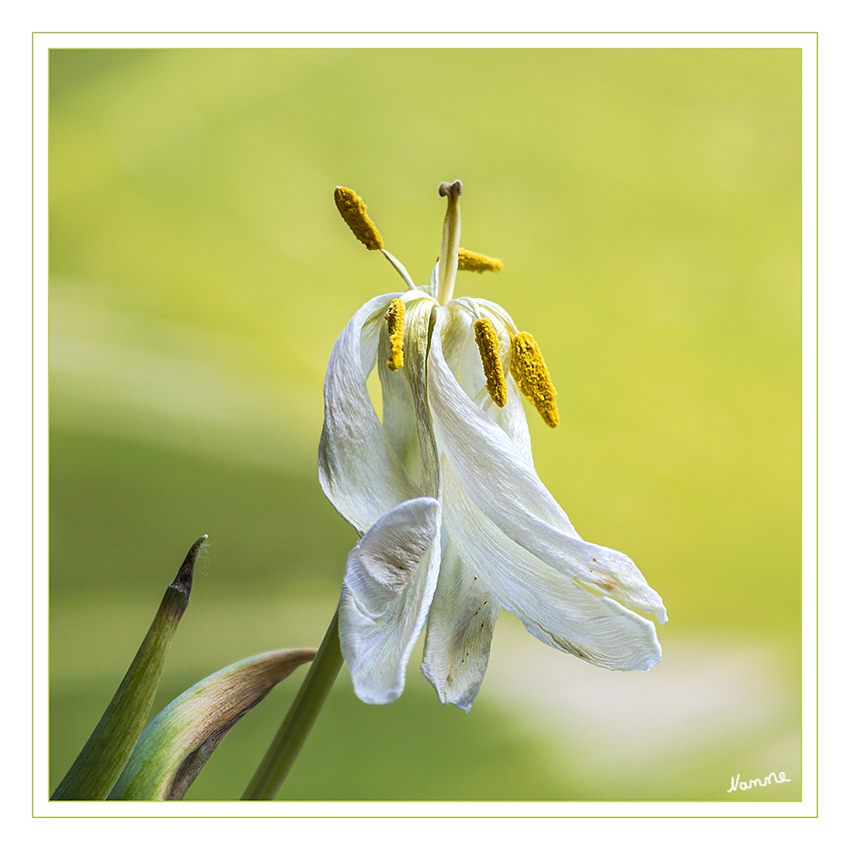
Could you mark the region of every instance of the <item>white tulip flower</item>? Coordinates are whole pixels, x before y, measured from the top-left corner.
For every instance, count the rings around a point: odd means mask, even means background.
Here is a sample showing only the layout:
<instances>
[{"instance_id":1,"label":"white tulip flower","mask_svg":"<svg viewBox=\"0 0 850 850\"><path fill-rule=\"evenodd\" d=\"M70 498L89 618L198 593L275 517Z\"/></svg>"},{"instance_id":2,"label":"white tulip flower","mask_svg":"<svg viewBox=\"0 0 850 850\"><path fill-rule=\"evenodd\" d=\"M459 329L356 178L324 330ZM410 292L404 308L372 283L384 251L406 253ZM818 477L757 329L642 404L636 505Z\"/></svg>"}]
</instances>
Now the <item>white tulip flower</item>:
<instances>
[{"instance_id":1,"label":"white tulip flower","mask_svg":"<svg viewBox=\"0 0 850 850\"><path fill-rule=\"evenodd\" d=\"M423 671L442 701L469 710L484 677L495 623L503 607L520 619L530 633L548 645L612 670L646 670L659 663L661 652L653 623L631 609L652 613L661 624L667 619L662 601L627 555L583 540L535 472L522 396L527 396L550 426L558 425L555 391L539 350L530 334L520 333L506 310L488 300L452 296L458 269L499 270L501 262L460 249L459 181L439 185L448 202L439 257L428 288L417 287L402 265L387 252L359 197L349 189L336 188L337 207L357 237L370 249L382 251L406 282L407 290L374 297L356 311L333 348L325 382L325 417L319 452L319 478L327 497L362 537L347 559L339 612L340 645L358 696L367 703L390 703L402 693L411 650L427 623ZM367 379L377 364L383 407L379 417L367 388Z\"/></svg>"}]
</instances>

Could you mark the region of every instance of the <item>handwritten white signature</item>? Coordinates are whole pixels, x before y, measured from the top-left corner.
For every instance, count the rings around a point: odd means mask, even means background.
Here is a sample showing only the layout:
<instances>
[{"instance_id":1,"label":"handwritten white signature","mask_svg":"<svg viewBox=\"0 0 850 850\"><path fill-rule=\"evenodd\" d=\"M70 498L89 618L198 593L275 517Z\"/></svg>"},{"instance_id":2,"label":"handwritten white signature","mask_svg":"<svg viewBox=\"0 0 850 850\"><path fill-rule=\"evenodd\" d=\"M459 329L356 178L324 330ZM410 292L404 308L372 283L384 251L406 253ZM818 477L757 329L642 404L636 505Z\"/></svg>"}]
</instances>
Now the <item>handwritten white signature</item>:
<instances>
[{"instance_id":1,"label":"handwritten white signature","mask_svg":"<svg viewBox=\"0 0 850 850\"><path fill-rule=\"evenodd\" d=\"M786 778L784 770L777 775L774 771L763 779L756 778L749 781L740 782L740 774L731 778L731 787L727 789L727 793L737 790L747 790L756 787L763 787L769 785L773 782L780 783L791 782L791 780Z\"/></svg>"}]
</instances>

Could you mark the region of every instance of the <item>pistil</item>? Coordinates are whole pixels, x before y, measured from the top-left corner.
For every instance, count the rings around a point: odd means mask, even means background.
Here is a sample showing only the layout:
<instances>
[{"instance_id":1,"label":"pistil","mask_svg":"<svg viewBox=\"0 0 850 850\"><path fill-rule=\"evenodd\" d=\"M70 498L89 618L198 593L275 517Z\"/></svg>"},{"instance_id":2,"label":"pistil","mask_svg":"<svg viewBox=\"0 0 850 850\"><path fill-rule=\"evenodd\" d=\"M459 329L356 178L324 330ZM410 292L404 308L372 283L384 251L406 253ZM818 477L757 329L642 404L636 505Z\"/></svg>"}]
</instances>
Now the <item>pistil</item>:
<instances>
[{"instance_id":1,"label":"pistil","mask_svg":"<svg viewBox=\"0 0 850 850\"><path fill-rule=\"evenodd\" d=\"M445 305L452 297L458 266L458 254L459 250L461 222L459 206L459 197L463 190L462 182L457 180L452 183L444 182L439 185L439 195L448 199L447 211L444 221L439 259L439 274L436 298L441 305Z\"/></svg>"}]
</instances>

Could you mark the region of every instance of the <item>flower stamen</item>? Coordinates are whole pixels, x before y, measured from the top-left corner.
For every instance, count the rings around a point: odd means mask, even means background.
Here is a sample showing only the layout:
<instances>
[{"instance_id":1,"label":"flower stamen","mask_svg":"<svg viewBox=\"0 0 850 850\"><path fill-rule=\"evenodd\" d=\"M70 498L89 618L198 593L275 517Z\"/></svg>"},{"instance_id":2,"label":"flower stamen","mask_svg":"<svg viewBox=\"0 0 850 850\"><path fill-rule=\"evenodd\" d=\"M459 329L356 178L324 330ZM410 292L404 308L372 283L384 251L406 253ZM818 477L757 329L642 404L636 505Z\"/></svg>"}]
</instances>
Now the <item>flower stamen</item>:
<instances>
[{"instance_id":1,"label":"flower stamen","mask_svg":"<svg viewBox=\"0 0 850 850\"><path fill-rule=\"evenodd\" d=\"M360 241L370 250L379 250L383 249L383 242L377 228L366 213L366 206L362 199L352 190L338 185L335 191L334 198L339 212L344 220L356 237Z\"/></svg>"},{"instance_id":2,"label":"flower stamen","mask_svg":"<svg viewBox=\"0 0 850 850\"><path fill-rule=\"evenodd\" d=\"M521 391L536 408L547 425L553 428L559 424L559 418L555 398L557 394L551 380L537 343L529 333L523 332L512 337L510 371Z\"/></svg>"},{"instance_id":3,"label":"flower stamen","mask_svg":"<svg viewBox=\"0 0 850 850\"><path fill-rule=\"evenodd\" d=\"M490 396L498 407L504 407L507 401L507 385L504 375L499 350L499 340L492 322L485 317L474 322L475 337L478 347L486 380L487 390Z\"/></svg>"},{"instance_id":4,"label":"flower stamen","mask_svg":"<svg viewBox=\"0 0 850 850\"><path fill-rule=\"evenodd\" d=\"M405 307L404 302L397 298L391 301L385 316L389 332L390 354L387 363L388 368L394 371L403 367L404 362L403 353L403 342Z\"/></svg>"},{"instance_id":5,"label":"flower stamen","mask_svg":"<svg viewBox=\"0 0 850 850\"><path fill-rule=\"evenodd\" d=\"M502 269L503 265L502 261L498 259L488 257L485 255L469 251L463 248L459 248L458 255L458 270L467 270L479 272L490 271L498 271Z\"/></svg>"}]
</instances>

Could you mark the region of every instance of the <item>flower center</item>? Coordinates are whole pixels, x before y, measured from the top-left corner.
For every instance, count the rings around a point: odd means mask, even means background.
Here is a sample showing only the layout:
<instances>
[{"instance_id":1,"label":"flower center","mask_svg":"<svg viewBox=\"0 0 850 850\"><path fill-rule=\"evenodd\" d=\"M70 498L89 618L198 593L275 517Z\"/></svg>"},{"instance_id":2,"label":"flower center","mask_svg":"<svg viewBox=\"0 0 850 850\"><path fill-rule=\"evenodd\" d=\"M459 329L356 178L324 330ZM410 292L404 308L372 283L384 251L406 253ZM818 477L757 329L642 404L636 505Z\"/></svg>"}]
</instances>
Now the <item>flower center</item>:
<instances>
[{"instance_id":1,"label":"flower center","mask_svg":"<svg viewBox=\"0 0 850 850\"><path fill-rule=\"evenodd\" d=\"M463 190L461 181L440 183L439 195L447 198L447 212L444 220L438 265L432 282L431 297L443 306L452 300L457 270L498 271L503 267L501 261L460 248L460 221L459 198ZM504 324L511 339L510 360L510 373L520 390L534 405L546 423L552 428L560 422L555 401L556 392L537 344L529 333L517 333L512 321L497 305L490 304L489 308ZM501 360L498 334L490 319L481 316L474 299L460 298L476 316L474 330L489 395L499 408L507 404L507 384ZM344 187L337 187L335 193L336 205L342 217L357 238L370 250L379 250L395 268L412 291L423 292L413 282L403 265L384 248L380 234L366 212L366 205L356 193ZM390 350L387 366L393 371L404 367L403 345L405 306L400 298L391 301L385 316L389 336Z\"/></svg>"}]
</instances>

